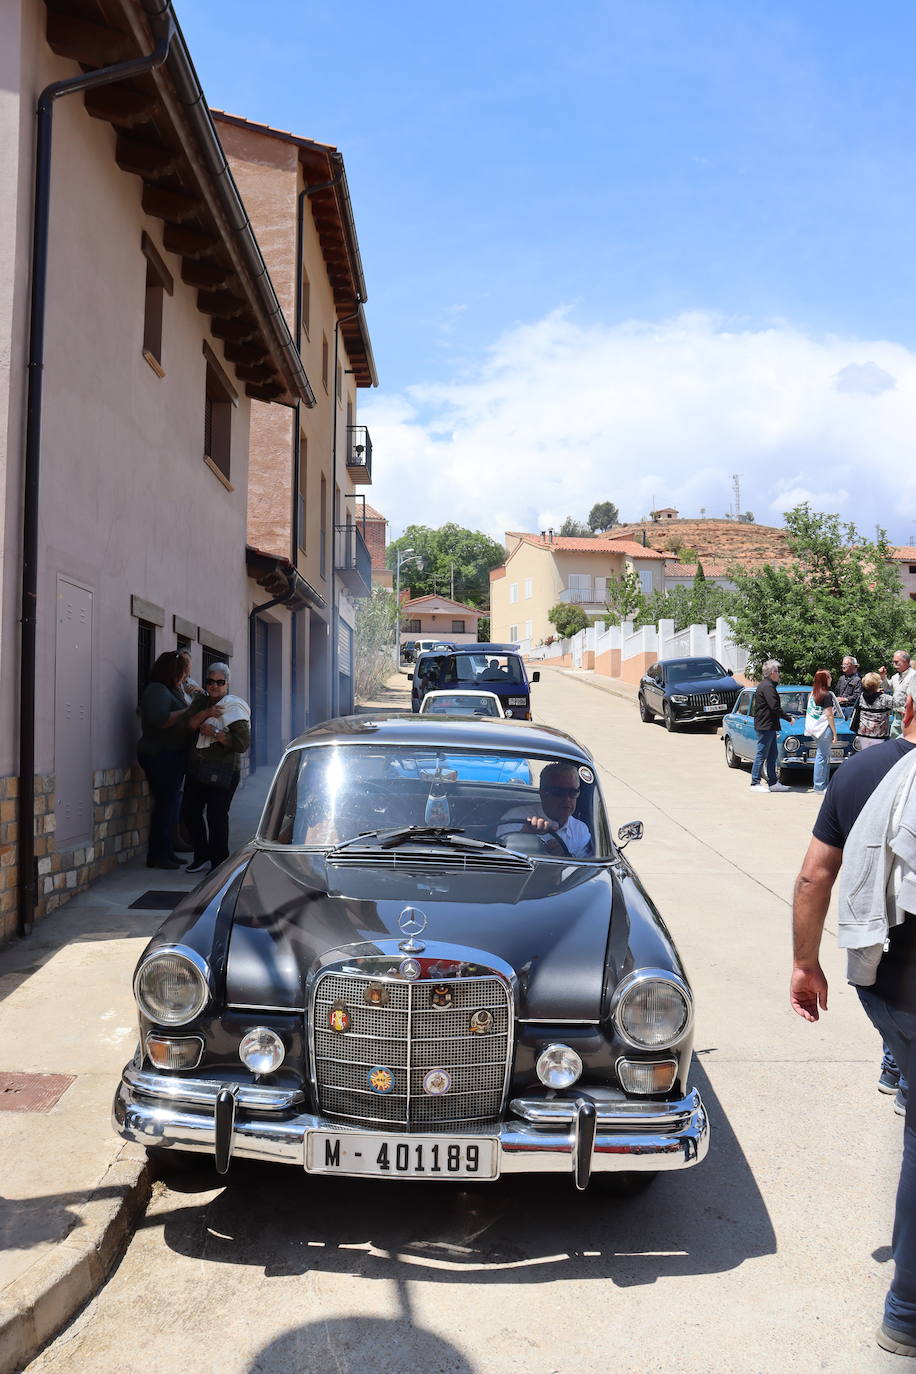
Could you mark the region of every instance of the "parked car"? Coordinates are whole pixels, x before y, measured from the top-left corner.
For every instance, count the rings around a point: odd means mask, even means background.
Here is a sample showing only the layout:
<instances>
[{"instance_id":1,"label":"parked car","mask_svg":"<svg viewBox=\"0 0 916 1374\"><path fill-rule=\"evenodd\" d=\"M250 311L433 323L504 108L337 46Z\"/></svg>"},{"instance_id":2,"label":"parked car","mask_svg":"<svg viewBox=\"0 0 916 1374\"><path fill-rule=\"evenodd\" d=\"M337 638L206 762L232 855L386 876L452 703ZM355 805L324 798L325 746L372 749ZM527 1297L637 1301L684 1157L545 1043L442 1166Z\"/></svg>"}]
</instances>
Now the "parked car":
<instances>
[{"instance_id":1,"label":"parked car","mask_svg":"<svg viewBox=\"0 0 916 1374\"><path fill-rule=\"evenodd\" d=\"M779 778L782 782L797 781L802 767L813 767L816 749L815 741L805 734L805 717L810 687L778 684L781 707L794 718L790 721L780 721L777 762ZM723 718L723 735L726 763L732 769L754 761L757 739L752 712L754 689L745 688L741 692L734 709ZM855 736L848 722L841 717L837 721L838 744L831 747L830 760L832 766L838 766L855 748Z\"/></svg>"},{"instance_id":2,"label":"parked car","mask_svg":"<svg viewBox=\"0 0 916 1374\"><path fill-rule=\"evenodd\" d=\"M415 661L417 649L417 643L413 640L406 640L401 645L400 657L402 663L409 664Z\"/></svg>"},{"instance_id":3,"label":"parked car","mask_svg":"<svg viewBox=\"0 0 916 1374\"><path fill-rule=\"evenodd\" d=\"M182 1152L204 1153L223 1174L234 1156L287 1163L316 1175L492 1180L509 1173L566 1173L581 1190L593 1175L636 1185L703 1160L710 1130L700 1094L688 1085L694 1022L694 997L672 938L623 849L643 833L640 821L622 827L613 842L592 757L560 731L506 722L395 715L332 719L290 744L275 775L255 839L212 872L175 908L141 955L134 978L141 1039L117 1089L112 1116L118 1133L166 1160ZM561 809L567 833L574 778L574 817L590 834L590 857L574 859L556 833L528 831L523 818L542 806L537 780L548 766L543 807ZM465 756L492 760L487 780L446 765Z\"/></svg>"},{"instance_id":4,"label":"parked car","mask_svg":"<svg viewBox=\"0 0 916 1374\"><path fill-rule=\"evenodd\" d=\"M452 691L438 690L428 691L421 701L419 714L428 714L502 718L506 715L498 695L490 691L477 691L460 689Z\"/></svg>"},{"instance_id":5,"label":"parked car","mask_svg":"<svg viewBox=\"0 0 916 1374\"><path fill-rule=\"evenodd\" d=\"M539 681L539 671L534 671L529 679L517 644L468 643L449 650L418 654L411 682L411 703L413 712L419 712L422 700L429 691L458 689L491 691L500 698L506 717L530 720L530 685Z\"/></svg>"},{"instance_id":6,"label":"parked car","mask_svg":"<svg viewBox=\"0 0 916 1374\"><path fill-rule=\"evenodd\" d=\"M683 724L719 722L736 701L741 687L730 671L712 657L679 657L659 661L649 667L639 683L638 706L642 721L649 724L660 714L667 731L673 731Z\"/></svg>"}]
</instances>

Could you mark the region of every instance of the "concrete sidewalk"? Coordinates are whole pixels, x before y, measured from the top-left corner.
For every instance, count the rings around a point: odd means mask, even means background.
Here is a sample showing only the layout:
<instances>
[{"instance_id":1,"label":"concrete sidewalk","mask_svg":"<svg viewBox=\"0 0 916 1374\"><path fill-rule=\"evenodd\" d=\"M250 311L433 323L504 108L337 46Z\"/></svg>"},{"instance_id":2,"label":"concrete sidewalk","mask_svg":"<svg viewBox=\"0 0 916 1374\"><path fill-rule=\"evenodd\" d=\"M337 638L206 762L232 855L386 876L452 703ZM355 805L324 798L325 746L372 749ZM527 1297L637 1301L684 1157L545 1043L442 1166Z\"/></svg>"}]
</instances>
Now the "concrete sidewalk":
<instances>
[{"instance_id":1,"label":"concrete sidewalk","mask_svg":"<svg viewBox=\"0 0 916 1374\"><path fill-rule=\"evenodd\" d=\"M116 1262L149 1195L150 1175L143 1149L120 1141L110 1126L111 1103L122 1069L136 1045L137 1023L130 983L135 962L169 908L131 910L131 904L148 892L190 891L199 879L183 871L148 869L140 859L103 878L36 926L31 936L0 949L0 1374L21 1369L92 1296ZM251 776L235 796L230 817L233 849L253 835L273 771L265 767Z\"/></svg>"},{"instance_id":2,"label":"concrete sidewalk","mask_svg":"<svg viewBox=\"0 0 916 1374\"><path fill-rule=\"evenodd\" d=\"M562 668L554 665L549 661L533 661L528 662L529 676L532 669L546 669L556 674L567 676L609 694L636 703L637 685L618 679L612 679L589 669Z\"/></svg>"}]
</instances>

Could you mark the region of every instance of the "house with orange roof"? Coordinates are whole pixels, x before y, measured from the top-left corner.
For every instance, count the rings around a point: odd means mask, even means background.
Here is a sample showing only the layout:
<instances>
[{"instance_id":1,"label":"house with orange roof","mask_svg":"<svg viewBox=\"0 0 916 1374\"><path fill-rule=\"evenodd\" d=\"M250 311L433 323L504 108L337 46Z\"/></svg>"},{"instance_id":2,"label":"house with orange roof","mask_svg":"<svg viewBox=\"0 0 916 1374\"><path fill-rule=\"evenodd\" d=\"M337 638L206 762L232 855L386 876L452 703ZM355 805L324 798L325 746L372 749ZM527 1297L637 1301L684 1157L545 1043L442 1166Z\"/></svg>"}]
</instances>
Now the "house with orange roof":
<instances>
[{"instance_id":1,"label":"house with orange roof","mask_svg":"<svg viewBox=\"0 0 916 1374\"><path fill-rule=\"evenodd\" d=\"M451 643L478 643L478 621L487 615L485 610L471 607L444 596L431 594L414 598L406 597L401 601L400 642L418 638L438 638Z\"/></svg>"},{"instance_id":2,"label":"house with orange roof","mask_svg":"<svg viewBox=\"0 0 916 1374\"><path fill-rule=\"evenodd\" d=\"M559 536L548 530L540 533L506 532L507 562L490 573L491 636L494 641L519 642L524 647L533 646L556 633L547 613L558 603L578 604L589 616L600 617L606 612L607 578L634 571L645 596L664 589L666 554L632 540L591 537Z\"/></svg>"}]
</instances>

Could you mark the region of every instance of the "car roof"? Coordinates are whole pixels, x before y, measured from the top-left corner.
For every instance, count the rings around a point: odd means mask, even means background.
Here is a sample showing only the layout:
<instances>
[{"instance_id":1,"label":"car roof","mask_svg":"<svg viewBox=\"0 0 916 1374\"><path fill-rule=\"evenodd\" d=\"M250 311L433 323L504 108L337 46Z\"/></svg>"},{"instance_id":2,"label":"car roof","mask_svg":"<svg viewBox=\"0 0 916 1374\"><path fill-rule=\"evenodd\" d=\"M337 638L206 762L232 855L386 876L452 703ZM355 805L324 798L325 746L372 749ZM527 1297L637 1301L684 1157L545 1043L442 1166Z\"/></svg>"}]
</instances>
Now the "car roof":
<instances>
[{"instance_id":1,"label":"car roof","mask_svg":"<svg viewBox=\"0 0 916 1374\"><path fill-rule=\"evenodd\" d=\"M454 688L445 688L427 692L424 701L444 696L483 697L490 698L498 702L500 701L498 694L486 689Z\"/></svg>"},{"instance_id":2,"label":"car roof","mask_svg":"<svg viewBox=\"0 0 916 1374\"><path fill-rule=\"evenodd\" d=\"M287 750L337 743L367 743L399 746L500 750L515 752L524 756L544 753L568 758L578 763L593 763L592 757L587 749L566 733L548 726L493 717L478 721L456 717L382 712L332 718L311 728L288 745Z\"/></svg>"},{"instance_id":3,"label":"car roof","mask_svg":"<svg viewBox=\"0 0 916 1374\"><path fill-rule=\"evenodd\" d=\"M695 656L675 656L668 658L656 660L660 666L667 666L673 664L689 664L699 662L719 662L715 655L710 654Z\"/></svg>"}]
</instances>

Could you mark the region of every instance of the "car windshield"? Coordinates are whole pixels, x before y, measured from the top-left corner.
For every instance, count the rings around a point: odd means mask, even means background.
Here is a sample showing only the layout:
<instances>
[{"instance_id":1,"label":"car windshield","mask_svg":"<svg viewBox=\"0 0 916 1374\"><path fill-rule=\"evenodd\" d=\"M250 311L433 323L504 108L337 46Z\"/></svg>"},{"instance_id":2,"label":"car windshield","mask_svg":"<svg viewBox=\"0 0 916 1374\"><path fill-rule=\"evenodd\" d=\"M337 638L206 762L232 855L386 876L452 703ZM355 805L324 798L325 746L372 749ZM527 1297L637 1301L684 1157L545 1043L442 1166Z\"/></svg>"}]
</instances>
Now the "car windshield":
<instances>
[{"instance_id":1,"label":"car windshield","mask_svg":"<svg viewBox=\"0 0 916 1374\"><path fill-rule=\"evenodd\" d=\"M525 685L524 669L518 655L480 652L437 655L421 662L417 675L426 679L425 685L430 688L438 686L445 688L459 683L470 686L492 684Z\"/></svg>"},{"instance_id":2,"label":"car windshield","mask_svg":"<svg viewBox=\"0 0 916 1374\"><path fill-rule=\"evenodd\" d=\"M424 700L420 714L478 716L500 716L499 704L493 696L482 694L443 693L427 696Z\"/></svg>"},{"instance_id":3,"label":"car windshield","mask_svg":"<svg viewBox=\"0 0 916 1374\"><path fill-rule=\"evenodd\" d=\"M728 676L724 667L715 660L708 658L699 658L668 662L665 666L666 683L674 684L691 681L713 680Z\"/></svg>"},{"instance_id":4,"label":"car windshield","mask_svg":"<svg viewBox=\"0 0 916 1374\"><path fill-rule=\"evenodd\" d=\"M783 710L790 714L805 714L810 690L805 689L779 690L780 704Z\"/></svg>"},{"instance_id":5,"label":"car windshield","mask_svg":"<svg viewBox=\"0 0 916 1374\"><path fill-rule=\"evenodd\" d=\"M602 801L591 767L547 756L527 756L501 749L396 745L340 744L293 750L285 757L271 788L258 836L260 842L313 849L332 849L365 833L383 834L413 826L457 828L467 837L511 849L537 859L610 857L612 852Z\"/></svg>"}]
</instances>

